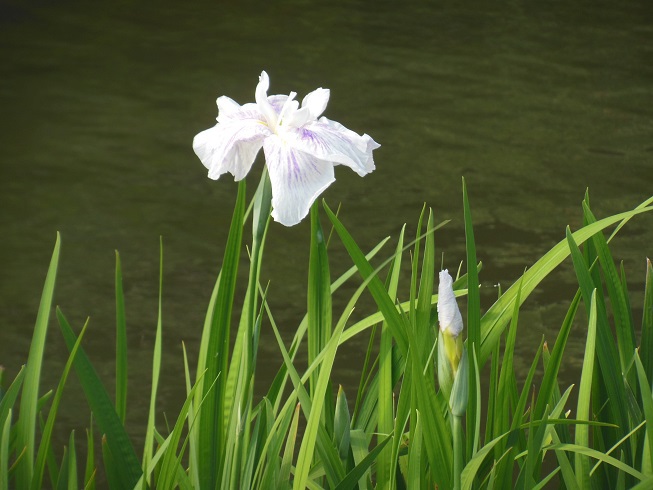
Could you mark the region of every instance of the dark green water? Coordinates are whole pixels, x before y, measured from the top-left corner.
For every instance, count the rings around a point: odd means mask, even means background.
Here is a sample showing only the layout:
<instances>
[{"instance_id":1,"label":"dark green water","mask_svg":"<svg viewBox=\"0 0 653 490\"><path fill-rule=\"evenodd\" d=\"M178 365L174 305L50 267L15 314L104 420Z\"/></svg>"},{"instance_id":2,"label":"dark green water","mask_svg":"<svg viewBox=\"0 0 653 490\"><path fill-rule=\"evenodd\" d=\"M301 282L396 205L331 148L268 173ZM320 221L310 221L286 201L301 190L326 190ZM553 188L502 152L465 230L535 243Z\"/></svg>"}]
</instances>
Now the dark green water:
<instances>
[{"instance_id":1,"label":"dark green water","mask_svg":"<svg viewBox=\"0 0 653 490\"><path fill-rule=\"evenodd\" d=\"M332 89L326 115L360 133L367 132L383 146L375 154L377 170L363 180L344 167L337 167L337 181L324 196L333 207L342 201L342 219L365 249L408 224L411 236L423 202L435 208L436 220L453 220L435 239L448 267L455 270L464 253L460 178L465 175L472 204L486 307L496 295L495 283L508 285L564 235L565 225L580 226L580 201L589 186L595 213L602 216L632 208L653 193L653 5L648 1L506 2L312 2L298 1L260 4L249 2L113 2L109 5L81 2L0 4L0 361L11 379L26 358L42 285L57 230L61 231L63 248L56 300L76 328L91 316L86 347L111 390L114 330L113 268L115 248L122 252L130 349L130 431L138 438L149 399L149 376L156 323L159 235L164 236L164 364L160 406L174 412L183 398L182 339L194 357L211 288L217 273L236 189L230 176L212 182L190 147L194 134L214 124L216 96L227 94L241 103L252 101L260 70L270 73L273 94L297 91L300 97L319 86ZM290 229L271 224L263 280L271 279L270 301L278 321L289 339L305 309L308 222ZM552 344L574 290L574 273L564 264L526 304L521 318L519 370L526 366L543 334ZM646 255L653 256L653 220L647 216L634 220L615 245L615 256L626 263L636 323L640 321ZM366 338L361 338L342 350L333 377L353 392ZM68 354L54 321L49 335L43 386L53 387ZM263 334L258 385L262 391L281 359L268 331ZM585 333L576 329L562 374L572 383L582 355ZM347 255L336 246L331 257L334 275L350 266Z\"/></svg>"}]
</instances>

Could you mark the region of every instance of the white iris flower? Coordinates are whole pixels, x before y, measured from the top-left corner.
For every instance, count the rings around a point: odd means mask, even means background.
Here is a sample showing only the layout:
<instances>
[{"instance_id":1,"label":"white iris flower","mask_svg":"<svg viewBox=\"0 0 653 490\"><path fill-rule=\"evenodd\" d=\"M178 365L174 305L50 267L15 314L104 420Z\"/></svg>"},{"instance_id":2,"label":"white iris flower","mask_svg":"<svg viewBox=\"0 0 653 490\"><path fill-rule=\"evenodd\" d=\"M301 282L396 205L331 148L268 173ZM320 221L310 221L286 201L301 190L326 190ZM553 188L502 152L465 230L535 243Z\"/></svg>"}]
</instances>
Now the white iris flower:
<instances>
[{"instance_id":1,"label":"white iris flower","mask_svg":"<svg viewBox=\"0 0 653 490\"><path fill-rule=\"evenodd\" d=\"M268 96L269 80L267 73L263 70L255 94L256 103L248 103L241 106L229 97L221 96L217 100L219 114L215 126L196 135L193 142L194 151L209 171L208 178L217 179L226 172L231 173L236 181L243 179L249 171L259 150L263 147L272 188L272 217L287 227L296 224L307 215L311 205L320 194L335 180L333 167L340 164L348 166L362 177L375 169L372 151L380 146L367 134L359 135L336 122L320 116L326 108L330 93L328 89L319 88L305 96L301 105L294 99L297 94Z\"/></svg>"}]
</instances>

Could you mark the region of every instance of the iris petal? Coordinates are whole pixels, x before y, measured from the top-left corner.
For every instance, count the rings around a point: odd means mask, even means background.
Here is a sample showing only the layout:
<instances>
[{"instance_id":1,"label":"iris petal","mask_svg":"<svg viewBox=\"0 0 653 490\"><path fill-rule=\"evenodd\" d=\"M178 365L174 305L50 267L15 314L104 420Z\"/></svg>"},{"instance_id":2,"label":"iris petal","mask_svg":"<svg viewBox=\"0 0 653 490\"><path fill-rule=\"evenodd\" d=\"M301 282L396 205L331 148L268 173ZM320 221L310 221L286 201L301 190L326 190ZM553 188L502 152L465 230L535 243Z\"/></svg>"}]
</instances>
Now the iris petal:
<instances>
[{"instance_id":1,"label":"iris petal","mask_svg":"<svg viewBox=\"0 0 653 490\"><path fill-rule=\"evenodd\" d=\"M256 103L261 111L264 115L269 125L275 127L278 120L278 113L280 108L276 111L270 100L268 100L267 92L269 88L269 78L266 72L262 70L255 92L255 97Z\"/></svg>"},{"instance_id":2,"label":"iris petal","mask_svg":"<svg viewBox=\"0 0 653 490\"><path fill-rule=\"evenodd\" d=\"M272 218L286 226L291 226L298 223L308 214L311 205L320 194L335 180L334 175L333 165L327 161L321 160L308 153L299 151L286 144L278 135L271 135L265 139L263 146L272 188Z\"/></svg>"},{"instance_id":3,"label":"iris petal","mask_svg":"<svg viewBox=\"0 0 653 490\"><path fill-rule=\"evenodd\" d=\"M258 121L263 124L265 124L265 117L256 103L247 103L242 106L227 97L221 97L217 100L219 112L217 121L221 123L228 123L236 121L240 121L244 122L248 120L253 120Z\"/></svg>"},{"instance_id":4,"label":"iris petal","mask_svg":"<svg viewBox=\"0 0 653 490\"><path fill-rule=\"evenodd\" d=\"M219 123L215 126L199 133L195 137L193 143L193 149L204 165L209 170L208 177L216 180L223 174L227 172L231 173L237 181L245 177L249 171L255 159L256 155L262 146L264 138L270 133L269 128L256 119L246 119L241 121L224 124Z\"/></svg>"},{"instance_id":5,"label":"iris petal","mask_svg":"<svg viewBox=\"0 0 653 490\"><path fill-rule=\"evenodd\" d=\"M330 89L319 88L306 95L302 101L302 108L308 108L312 120L316 120L325 110L329 100L330 94Z\"/></svg>"},{"instance_id":6,"label":"iris petal","mask_svg":"<svg viewBox=\"0 0 653 490\"><path fill-rule=\"evenodd\" d=\"M225 96L220 96L216 101L217 106L219 112L218 119L228 117L232 113L236 112L242 107L238 103L229 97Z\"/></svg>"},{"instance_id":7,"label":"iris petal","mask_svg":"<svg viewBox=\"0 0 653 490\"><path fill-rule=\"evenodd\" d=\"M380 146L372 138L365 134L361 136L338 123L322 117L319 121L311 122L299 128L291 129L284 136L284 140L298 150L308 153L321 160L348 166L361 176L371 173L375 168L372 151Z\"/></svg>"}]
</instances>

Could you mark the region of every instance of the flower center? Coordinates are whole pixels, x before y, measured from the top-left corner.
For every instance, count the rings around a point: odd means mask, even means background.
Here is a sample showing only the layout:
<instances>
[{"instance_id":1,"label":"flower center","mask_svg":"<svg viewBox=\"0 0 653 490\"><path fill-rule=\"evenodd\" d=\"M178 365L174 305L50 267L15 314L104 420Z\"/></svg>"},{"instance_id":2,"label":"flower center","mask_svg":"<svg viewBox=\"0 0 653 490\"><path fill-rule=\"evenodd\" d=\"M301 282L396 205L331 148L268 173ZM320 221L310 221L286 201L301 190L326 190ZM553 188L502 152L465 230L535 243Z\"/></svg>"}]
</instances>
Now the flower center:
<instances>
[{"instance_id":1,"label":"flower center","mask_svg":"<svg viewBox=\"0 0 653 490\"><path fill-rule=\"evenodd\" d=\"M283 125L284 121L284 117L289 110L291 110L291 106L293 101L297 94L296 92L290 92L290 93L283 106L282 107L278 117L275 132L278 127Z\"/></svg>"}]
</instances>

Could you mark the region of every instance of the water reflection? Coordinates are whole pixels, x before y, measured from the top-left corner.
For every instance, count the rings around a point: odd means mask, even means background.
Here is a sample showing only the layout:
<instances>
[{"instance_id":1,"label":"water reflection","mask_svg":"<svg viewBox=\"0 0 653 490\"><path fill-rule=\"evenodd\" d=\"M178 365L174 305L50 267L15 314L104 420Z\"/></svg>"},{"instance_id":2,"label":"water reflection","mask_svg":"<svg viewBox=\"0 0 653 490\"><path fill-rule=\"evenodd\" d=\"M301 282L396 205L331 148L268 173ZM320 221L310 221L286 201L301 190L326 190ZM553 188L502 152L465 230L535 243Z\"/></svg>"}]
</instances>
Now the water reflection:
<instances>
[{"instance_id":1,"label":"water reflection","mask_svg":"<svg viewBox=\"0 0 653 490\"><path fill-rule=\"evenodd\" d=\"M0 6L0 135L0 217L2 282L0 292L0 359L11 377L25 360L40 292L56 230L63 234L63 252L56 299L77 328L91 315L87 347L105 379L112 378L113 308L113 249L122 251L130 343L132 423L143 418L150 390L142 375L149 372L156 316L159 234L165 242L163 407L175 411L183 394L181 339L194 356L210 291L217 272L236 188L228 177L212 183L190 147L193 136L213 123L216 96L226 93L242 103L252 100L257 75L265 68L273 80L272 94L295 90L302 96L319 85L332 89L327 115L360 133L367 132L384 146L374 155L378 170L363 180L344 169L324 197L333 205L343 201L343 219L365 249L389 234L396 236L402 222L415 223L424 201L435 209L437 219L454 219L435 239L450 268L463 258L460 176L467 176L483 270L485 305L497 294L491 285L510 282L564 235L564 225L580 226L582 193L589 186L597 215L633 208L653 191L652 104L653 87L651 2L551 2L541 5L507 1L489 5L484 2L424 2L410 6L391 1L311 3L299 0L265 5L243 2L133 4L126 1L97 6L75 1L59 5L7 3ZM272 281L270 301L287 338L291 336L305 303L308 228L306 222L288 230L276 224L271 228L263 277ZM530 301L519 343L525 364L543 333L552 342L574 290L574 276L568 269L553 276ZM642 290L645 255L653 255L650 217L634 220L614 251L624 262L634 289ZM50 333L44 386L52 386L65 361L66 351L55 324ZM344 349L335 380L353 388L364 337ZM272 337L263 333L259 389L280 361ZM335 273L350 266L346 253L334 246L332 267ZM578 329L569 346L582 352L584 335Z\"/></svg>"}]
</instances>

